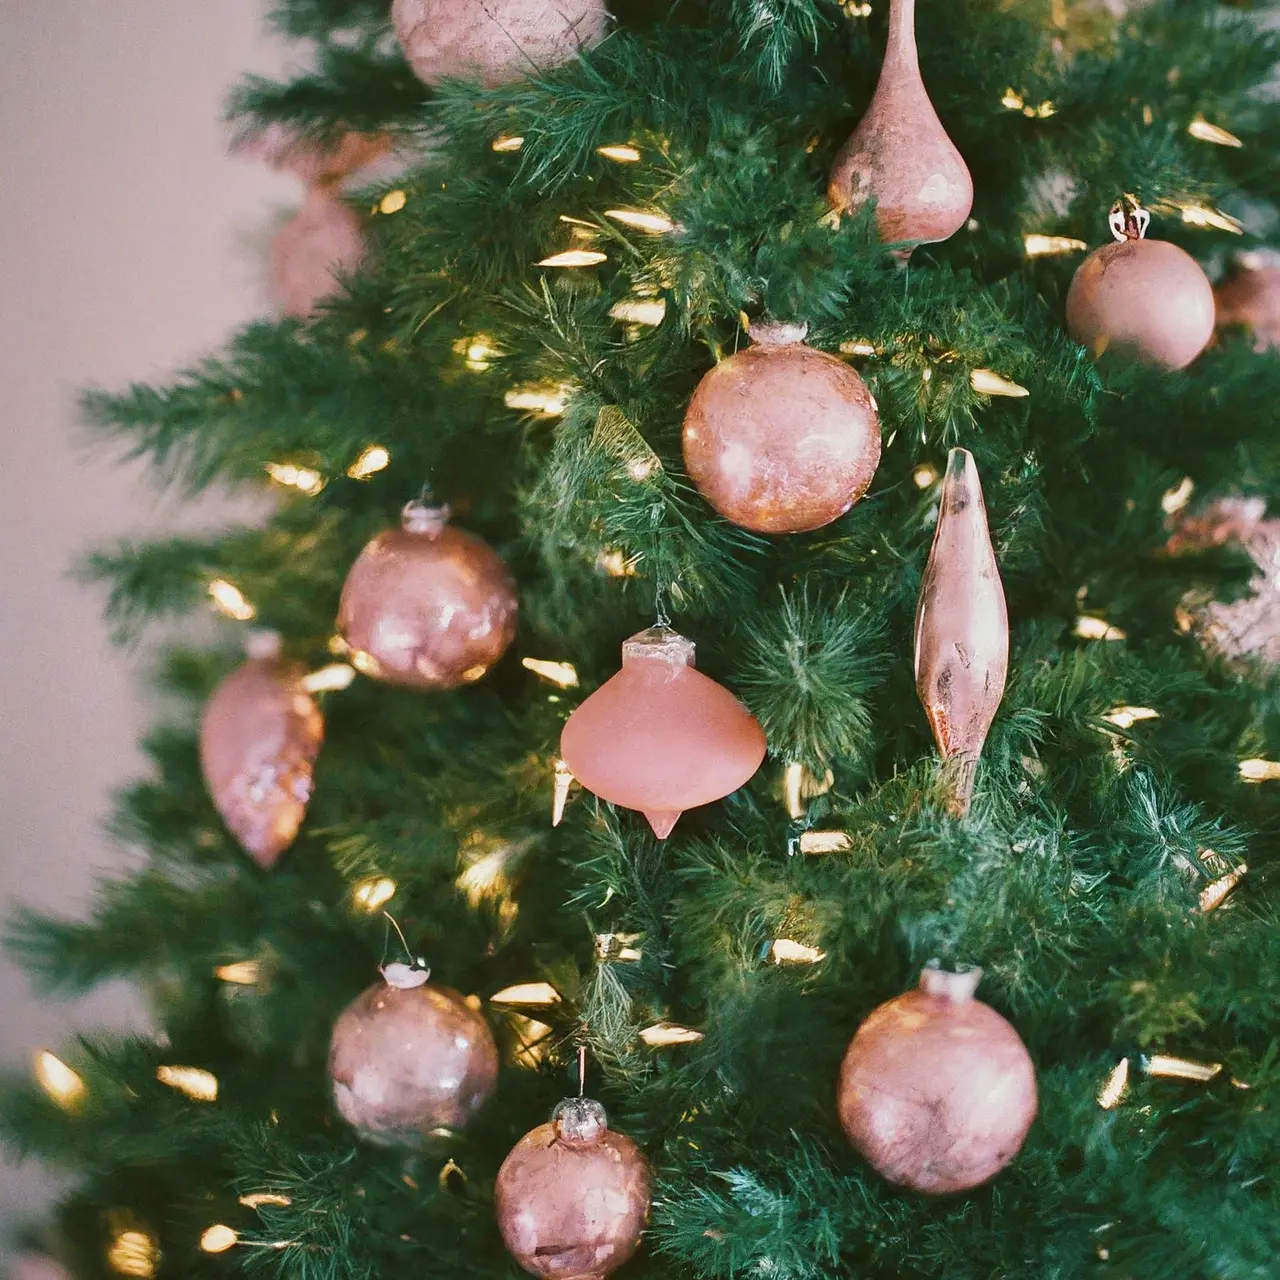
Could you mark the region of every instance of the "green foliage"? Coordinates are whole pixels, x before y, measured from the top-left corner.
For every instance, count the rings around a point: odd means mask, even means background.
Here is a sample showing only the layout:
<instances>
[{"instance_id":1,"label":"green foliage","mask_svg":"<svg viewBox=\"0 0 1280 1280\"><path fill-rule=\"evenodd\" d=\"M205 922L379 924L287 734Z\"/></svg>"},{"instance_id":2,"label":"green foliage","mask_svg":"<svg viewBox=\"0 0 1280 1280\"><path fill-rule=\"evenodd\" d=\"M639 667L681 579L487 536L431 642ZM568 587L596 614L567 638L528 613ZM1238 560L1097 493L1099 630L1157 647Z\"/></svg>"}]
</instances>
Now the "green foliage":
<instances>
[{"instance_id":1,"label":"green foliage","mask_svg":"<svg viewBox=\"0 0 1280 1280\"><path fill-rule=\"evenodd\" d=\"M1280 104L1262 91L1279 49L1250 16L1197 1L1152 4L1119 20L1091 1L924 4L917 19L924 80L976 181L974 222L901 266L876 242L870 210L832 226L823 197L827 167L874 91L887 14L818 0L618 0L616 32L582 59L491 91L460 80L427 91L393 49L385 0L286 0L270 20L315 48L311 68L286 82L245 81L230 106L242 134L276 125L327 140L350 128L391 130L410 153L399 212L379 213L382 186L352 197L372 248L367 268L309 322L258 322L169 384L85 396L92 438L153 464L158 482L189 494L226 484L264 498L259 526L98 549L83 562L122 638L204 606L213 579L234 583L299 663L327 664L340 587L351 560L425 483L507 558L520 585L521 627L511 655L475 687L427 697L363 680L324 696L326 738L302 835L272 872L257 869L222 826L200 780L195 709L235 661L232 622L218 648L167 652L159 683L182 707L146 741L152 773L120 794L110 833L149 856L138 874L103 886L84 921L16 914L7 938L51 994L131 974L152 992L164 1039L86 1042L62 1052L88 1090L69 1112L16 1078L0 1100L6 1137L79 1173L57 1225L77 1276L106 1277L111 1234L128 1222L156 1237L163 1276L224 1276L235 1268L295 1280L412 1275L507 1280L517 1274L492 1225L492 1183L505 1152L570 1087L574 1044L592 1049L592 1089L649 1154L658 1179L651 1230L627 1276L831 1278L1145 1275L1202 1280L1269 1276L1280 1244L1280 951L1275 784L1246 785L1237 762L1280 753L1280 686L1274 671L1218 659L1173 623L1180 601L1241 593L1249 572L1229 551L1171 557L1162 496L1190 476L1199 497L1230 491L1280 498L1280 361L1226 335L1181 374L1093 365L1061 329L1063 298L1078 256L1028 257L1029 232L1102 242L1108 205L1131 190L1155 210L1154 230L1217 267L1280 198ZM934 958L984 966L983 997L1014 1021L1037 1065L1042 1111L1020 1156L996 1181L969 1195L927 1201L883 1184L843 1142L832 1106L834 1074L854 1026ZM703 372L743 343L740 313L809 322L811 342L857 367L881 408L884 456L871 492L841 519L808 535L760 538L717 518L683 474L683 408ZM498 1093L467 1131L408 1154L358 1143L332 1113L324 1067L331 1022L389 953L389 925L361 909L356 888L382 876L396 883L387 909L442 983L486 1000L515 982L550 981L561 1000L533 1011L546 1034L496 1004L489 1009L505 1061ZM548 824L559 732L573 706L617 670L619 642L662 612L698 642L698 667L741 695L764 724L772 757L748 785L655 841L641 818L574 791L560 826ZM1009 604L1013 666L966 821L950 817L912 674L913 617L948 447L976 455ZM176 1062L216 1073L218 1102L192 1101L157 1081L156 1067ZM1142 1073L1158 1054L1223 1065L1206 1084ZM787 765L830 786L795 820L782 804ZM267 463L314 469L323 484L309 496L270 485ZM1193 203L1246 218L1245 236L1180 222ZM701 1031L698 1042L654 1050L639 1032L664 1020ZM519 665L522 657L574 663L579 683L560 689ZM1095 1096L1121 1058L1133 1066L1127 1097L1106 1111ZM1242 148L1212 147L1185 131L1198 114L1235 132ZM591 269L540 268L548 255L586 246L606 255ZM842 852L788 856L804 833L844 833ZM234 1251L210 1256L197 1243L213 1221L240 1233ZM661 211L674 226L654 235L617 218L617 210ZM1202 912L1201 892L1248 867L1224 905ZM821 951L813 964L774 964L779 939ZM1090 642L1074 629L1083 611L1125 634ZM1021 385L1020 399L974 388L981 369ZM385 470L347 474L373 444L389 451ZM622 163L597 149L626 143L641 157ZM1158 717L1116 722L1126 705Z\"/></svg>"}]
</instances>

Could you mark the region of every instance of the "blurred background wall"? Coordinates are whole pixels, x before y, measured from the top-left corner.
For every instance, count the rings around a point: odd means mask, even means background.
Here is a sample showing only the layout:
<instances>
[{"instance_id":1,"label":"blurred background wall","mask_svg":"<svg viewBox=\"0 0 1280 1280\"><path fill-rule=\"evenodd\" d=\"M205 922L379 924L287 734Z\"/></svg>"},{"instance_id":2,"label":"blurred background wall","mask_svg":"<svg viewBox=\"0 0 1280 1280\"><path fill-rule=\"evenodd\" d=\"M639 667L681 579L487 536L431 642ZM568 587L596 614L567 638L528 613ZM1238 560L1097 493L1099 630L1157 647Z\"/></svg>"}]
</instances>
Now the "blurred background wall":
<instances>
[{"instance_id":1,"label":"blurred background wall","mask_svg":"<svg viewBox=\"0 0 1280 1280\"><path fill-rule=\"evenodd\" d=\"M144 768L136 742L150 718L141 678L146 654L113 650L101 620L101 594L68 579L72 559L96 541L159 528L216 522L227 510L209 502L196 511L149 488L139 467L117 467L105 452L88 453L76 429L76 387L159 377L217 345L234 326L264 309L259 255L275 210L297 199L292 181L229 155L221 111L225 91L244 70L277 71L283 55L264 38L264 0L171 3L164 0L0 0L0 509L0 896L71 914L85 906L95 877L123 866L129 855L100 835L111 791ZM76 1004L39 998L8 959L0 960L0 1061L25 1067L35 1046L56 1046L74 1031L138 1022L144 1017L137 998L121 986ZM52 1189L49 1176L31 1165L0 1165L0 1243L15 1223L38 1212Z\"/></svg>"}]
</instances>

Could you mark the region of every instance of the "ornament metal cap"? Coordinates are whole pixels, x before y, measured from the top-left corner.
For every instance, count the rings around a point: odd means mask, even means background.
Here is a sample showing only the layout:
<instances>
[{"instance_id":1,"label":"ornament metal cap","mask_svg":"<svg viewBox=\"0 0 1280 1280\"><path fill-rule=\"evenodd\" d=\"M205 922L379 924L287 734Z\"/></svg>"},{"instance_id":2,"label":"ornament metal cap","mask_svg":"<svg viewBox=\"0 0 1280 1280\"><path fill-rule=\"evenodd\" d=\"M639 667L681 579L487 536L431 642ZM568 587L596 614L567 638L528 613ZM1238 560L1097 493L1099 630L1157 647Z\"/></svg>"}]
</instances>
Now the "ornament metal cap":
<instances>
[{"instance_id":1,"label":"ornament metal cap","mask_svg":"<svg viewBox=\"0 0 1280 1280\"><path fill-rule=\"evenodd\" d=\"M631 636L622 644L622 662L624 666L637 661L657 661L664 662L673 667L696 667L696 643L662 622Z\"/></svg>"},{"instance_id":2,"label":"ornament metal cap","mask_svg":"<svg viewBox=\"0 0 1280 1280\"><path fill-rule=\"evenodd\" d=\"M451 513L448 505L433 506L421 499L415 499L404 505L401 515L401 526L407 532L436 538L444 530Z\"/></svg>"},{"instance_id":3,"label":"ornament metal cap","mask_svg":"<svg viewBox=\"0 0 1280 1280\"><path fill-rule=\"evenodd\" d=\"M809 326L805 321L789 322L763 318L753 321L749 321L746 327L750 339L757 344L771 347L795 345L804 342L807 337Z\"/></svg>"},{"instance_id":4,"label":"ornament metal cap","mask_svg":"<svg viewBox=\"0 0 1280 1280\"><path fill-rule=\"evenodd\" d=\"M966 1002L973 999L983 974L983 968L976 966L960 966L956 971L944 970L934 961L923 968L919 980L919 989L927 995L958 1003Z\"/></svg>"},{"instance_id":5,"label":"ornament metal cap","mask_svg":"<svg viewBox=\"0 0 1280 1280\"><path fill-rule=\"evenodd\" d=\"M247 632L244 642L244 650L249 660L269 662L278 660L282 652L282 638L279 632L266 628L254 628Z\"/></svg>"},{"instance_id":6,"label":"ornament metal cap","mask_svg":"<svg viewBox=\"0 0 1280 1280\"><path fill-rule=\"evenodd\" d=\"M595 1145L608 1129L606 1109L598 1102L586 1097L570 1097L564 1099L555 1107L551 1118L559 1137L570 1146Z\"/></svg>"}]
</instances>

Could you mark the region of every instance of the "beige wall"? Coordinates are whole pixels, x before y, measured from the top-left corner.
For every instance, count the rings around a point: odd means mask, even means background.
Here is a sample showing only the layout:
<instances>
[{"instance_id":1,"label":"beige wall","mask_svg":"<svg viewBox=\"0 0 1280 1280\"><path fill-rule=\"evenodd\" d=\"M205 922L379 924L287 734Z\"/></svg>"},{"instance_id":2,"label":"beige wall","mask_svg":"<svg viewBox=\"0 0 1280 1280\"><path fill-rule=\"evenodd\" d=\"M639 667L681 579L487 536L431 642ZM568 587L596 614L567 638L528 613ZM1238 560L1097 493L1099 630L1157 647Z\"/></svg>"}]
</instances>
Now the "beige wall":
<instances>
[{"instance_id":1,"label":"beige wall","mask_svg":"<svg viewBox=\"0 0 1280 1280\"><path fill-rule=\"evenodd\" d=\"M73 438L75 387L90 382L116 387L133 378L156 377L212 347L237 323L262 309L256 248L275 208L295 198L291 181L227 156L220 107L227 86L245 69L272 70L278 58L261 31L262 0L0 0L0 468L0 897L72 912L84 905L96 874L123 866L127 856L99 835L110 791L143 767L135 743L148 717L139 683L140 657L111 649L100 618L101 596L66 578L72 557L97 540L202 519L139 483L140 469L120 470ZM102 992L78 1006L36 998L20 973L0 961L0 1061L25 1064L34 1046L59 1044L71 1031L140 1017L125 988ZM37 1210L47 1192L47 1179L29 1165L0 1169L0 1230Z\"/></svg>"}]
</instances>

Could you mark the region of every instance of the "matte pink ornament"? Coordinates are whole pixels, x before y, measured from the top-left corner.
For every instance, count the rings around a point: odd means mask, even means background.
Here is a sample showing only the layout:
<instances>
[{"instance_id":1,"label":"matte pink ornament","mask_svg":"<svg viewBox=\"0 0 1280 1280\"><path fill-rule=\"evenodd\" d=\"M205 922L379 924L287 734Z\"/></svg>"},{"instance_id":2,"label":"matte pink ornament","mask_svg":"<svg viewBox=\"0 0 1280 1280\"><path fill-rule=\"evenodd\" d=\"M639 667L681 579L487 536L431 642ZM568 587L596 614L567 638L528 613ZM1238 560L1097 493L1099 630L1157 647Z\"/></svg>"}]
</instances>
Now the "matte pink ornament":
<instances>
[{"instance_id":1,"label":"matte pink ornament","mask_svg":"<svg viewBox=\"0 0 1280 1280\"><path fill-rule=\"evenodd\" d=\"M342 1012L333 1030L328 1065L337 1110L362 1136L383 1144L416 1145L436 1128L461 1129L479 1109L495 1088L499 1063L497 1048L486 1020L455 991L427 984L407 966L387 966L383 980L367 989Z\"/></svg>"},{"instance_id":2,"label":"matte pink ornament","mask_svg":"<svg viewBox=\"0 0 1280 1280\"><path fill-rule=\"evenodd\" d=\"M764 758L766 743L763 728L731 692L694 669L695 643L661 624L633 636L622 646L622 669L578 706L566 723L561 737L561 757L581 785L610 803L642 812L659 839L666 839L683 810L709 803L735 791L753 776Z\"/></svg>"},{"instance_id":3,"label":"matte pink ornament","mask_svg":"<svg viewBox=\"0 0 1280 1280\"><path fill-rule=\"evenodd\" d=\"M234 149L237 154L259 158L275 169L292 173L307 185L336 186L353 175L382 164L390 154L393 146L390 134L348 131L327 144L298 134L278 124L272 124L239 142Z\"/></svg>"},{"instance_id":4,"label":"matte pink ornament","mask_svg":"<svg viewBox=\"0 0 1280 1280\"><path fill-rule=\"evenodd\" d=\"M480 680L499 659L515 637L518 607L514 582L502 558L478 536L447 524L448 510L413 501L405 507L401 529L384 531L367 544L349 572L342 591L336 626L351 649L351 662L362 673L389 683L427 690L446 690Z\"/></svg>"},{"instance_id":5,"label":"matte pink ornament","mask_svg":"<svg viewBox=\"0 0 1280 1280\"><path fill-rule=\"evenodd\" d=\"M887 1181L932 1195L965 1191L991 1179L1017 1155L1037 1112L1037 1091L1033 1064L1023 1042L1007 1020L973 996L983 971L975 968L959 974L926 967L918 988L877 1007L858 1028L841 1066L838 1093L839 1118L849 1140Z\"/></svg>"},{"instance_id":6,"label":"matte pink ornament","mask_svg":"<svg viewBox=\"0 0 1280 1280\"><path fill-rule=\"evenodd\" d=\"M694 392L683 424L683 450L686 471L706 500L725 518L752 531L774 534L806 531L822 527L847 512L869 488L879 461L881 440L876 404L860 375L841 360L803 344L804 326L765 324L751 326L753 345L724 359L705 375Z\"/></svg>"},{"instance_id":7,"label":"matte pink ornament","mask_svg":"<svg viewBox=\"0 0 1280 1280\"><path fill-rule=\"evenodd\" d=\"M921 588L915 624L915 671L917 691L943 759L951 762L951 812L962 818L969 809L980 754L1003 695L1008 668L1009 634L1006 600L989 532L980 479L971 453L956 447L950 451L939 503L938 521Z\"/></svg>"},{"instance_id":8,"label":"matte pink ornament","mask_svg":"<svg viewBox=\"0 0 1280 1280\"><path fill-rule=\"evenodd\" d=\"M598 43L606 34L609 16L601 0L392 0L392 18L397 38L416 75L425 83L432 86L447 78L473 78L489 88L556 67Z\"/></svg>"},{"instance_id":9,"label":"matte pink ornament","mask_svg":"<svg viewBox=\"0 0 1280 1280\"><path fill-rule=\"evenodd\" d=\"M1110 221L1116 241L1094 251L1079 266L1070 284L1066 302L1066 325L1073 339L1085 346L1095 360L1108 353L1171 371L1187 367L1214 336L1215 303L1212 285L1195 259L1173 243L1144 239L1149 219L1147 212L1124 202L1113 208Z\"/></svg>"},{"instance_id":10,"label":"matte pink ornament","mask_svg":"<svg viewBox=\"0 0 1280 1280\"><path fill-rule=\"evenodd\" d=\"M590 1099L574 1098L560 1104L551 1123L536 1127L516 1144L502 1165L495 1184L495 1209L504 1243L522 1268L543 1280L599 1280L622 1265L635 1253L650 1209L651 1177L645 1156L631 1139L608 1128L604 1108Z\"/></svg>"},{"instance_id":11,"label":"matte pink ornament","mask_svg":"<svg viewBox=\"0 0 1280 1280\"><path fill-rule=\"evenodd\" d=\"M888 45L874 96L860 123L836 157L829 180L828 198L837 212L857 211L869 198L876 201L876 223L882 242L915 244L945 240L966 224L973 202L973 184L967 166L939 120L921 78L914 32L914 0L890 0Z\"/></svg>"},{"instance_id":12,"label":"matte pink ornament","mask_svg":"<svg viewBox=\"0 0 1280 1280\"><path fill-rule=\"evenodd\" d=\"M273 632L253 633L248 646L250 659L218 685L203 711L200 733L200 759L205 782L219 812L231 833L260 866L268 870L295 839L311 796L313 764L323 743L324 722L317 704L301 683L302 670L279 661L280 640Z\"/></svg>"},{"instance_id":13,"label":"matte pink ornament","mask_svg":"<svg viewBox=\"0 0 1280 1280\"><path fill-rule=\"evenodd\" d=\"M365 244L359 219L350 207L322 186L310 188L298 212L277 232L270 249L269 274L273 295L284 314L305 319L313 314L319 303L341 291L343 279L356 271L365 255Z\"/></svg>"},{"instance_id":14,"label":"matte pink ornament","mask_svg":"<svg viewBox=\"0 0 1280 1280\"><path fill-rule=\"evenodd\" d=\"M1267 265L1241 266L1215 289L1216 323L1220 330L1235 327L1243 327L1252 333L1255 351L1280 350L1280 262Z\"/></svg>"}]
</instances>

